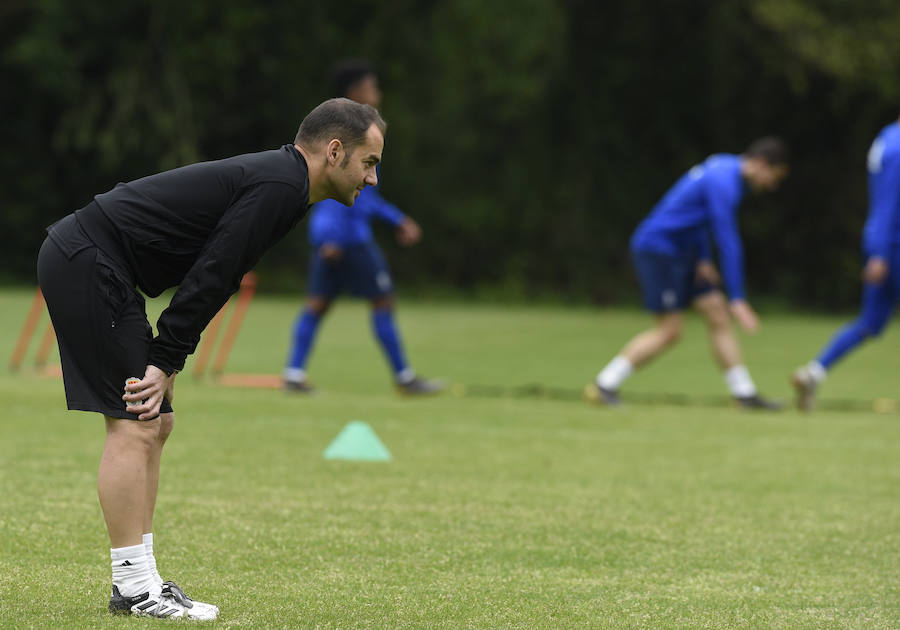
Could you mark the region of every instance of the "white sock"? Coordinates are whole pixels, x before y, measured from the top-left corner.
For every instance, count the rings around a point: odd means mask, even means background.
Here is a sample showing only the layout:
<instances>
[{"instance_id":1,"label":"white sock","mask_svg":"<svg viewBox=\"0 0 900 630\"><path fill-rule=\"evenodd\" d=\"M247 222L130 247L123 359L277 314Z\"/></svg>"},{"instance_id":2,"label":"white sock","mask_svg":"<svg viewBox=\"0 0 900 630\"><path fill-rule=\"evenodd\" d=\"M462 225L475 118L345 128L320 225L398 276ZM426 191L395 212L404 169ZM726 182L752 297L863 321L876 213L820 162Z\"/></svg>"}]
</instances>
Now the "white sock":
<instances>
[{"instance_id":1,"label":"white sock","mask_svg":"<svg viewBox=\"0 0 900 630\"><path fill-rule=\"evenodd\" d=\"M153 533L147 533L143 535L143 545L152 576L157 583L162 584L163 581L158 571L153 549Z\"/></svg>"},{"instance_id":2,"label":"white sock","mask_svg":"<svg viewBox=\"0 0 900 630\"><path fill-rule=\"evenodd\" d=\"M401 385L407 384L415 379L416 375L415 371L411 368L407 367L396 374L395 378L397 383Z\"/></svg>"},{"instance_id":3,"label":"white sock","mask_svg":"<svg viewBox=\"0 0 900 630\"><path fill-rule=\"evenodd\" d=\"M726 371L724 377L730 391L733 396L742 398L756 395L757 391L756 387L747 369L744 365L738 365L731 368Z\"/></svg>"},{"instance_id":4,"label":"white sock","mask_svg":"<svg viewBox=\"0 0 900 630\"><path fill-rule=\"evenodd\" d=\"M300 368L295 368L289 367L285 368L284 375L284 379L289 382L300 383L305 382L307 378L307 374L304 369Z\"/></svg>"},{"instance_id":5,"label":"white sock","mask_svg":"<svg viewBox=\"0 0 900 630\"><path fill-rule=\"evenodd\" d=\"M617 355L610 362L598 375L596 379L597 385L602 388L615 391L619 389L624 382L634 371L634 367L628 359L621 355Z\"/></svg>"},{"instance_id":6,"label":"white sock","mask_svg":"<svg viewBox=\"0 0 900 630\"><path fill-rule=\"evenodd\" d=\"M144 545L140 545L118 548L110 548L112 571L112 582L118 588L121 595L128 597L155 590L155 579L151 572Z\"/></svg>"},{"instance_id":7,"label":"white sock","mask_svg":"<svg viewBox=\"0 0 900 630\"><path fill-rule=\"evenodd\" d=\"M816 385L821 384L825 379L827 375L827 371L822 364L815 360L808 362L806 367L811 377Z\"/></svg>"}]
</instances>

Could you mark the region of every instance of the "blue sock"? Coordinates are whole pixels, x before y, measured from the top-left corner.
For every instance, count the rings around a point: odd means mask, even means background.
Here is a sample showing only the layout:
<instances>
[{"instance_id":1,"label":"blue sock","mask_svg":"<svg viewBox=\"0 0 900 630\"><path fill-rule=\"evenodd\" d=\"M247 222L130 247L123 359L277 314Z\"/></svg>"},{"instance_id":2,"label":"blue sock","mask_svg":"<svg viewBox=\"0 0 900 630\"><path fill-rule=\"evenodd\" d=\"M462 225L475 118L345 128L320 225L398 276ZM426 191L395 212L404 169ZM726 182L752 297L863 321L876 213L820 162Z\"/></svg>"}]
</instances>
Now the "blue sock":
<instances>
[{"instance_id":1,"label":"blue sock","mask_svg":"<svg viewBox=\"0 0 900 630\"><path fill-rule=\"evenodd\" d=\"M395 325L392 310L383 310L375 309L372 313L372 323L374 332L390 362L395 374L399 374L409 368L402 348L400 337Z\"/></svg>"},{"instance_id":2,"label":"blue sock","mask_svg":"<svg viewBox=\"0 0 900 630\"><path fill-rule=\"evenodd\" d=\"M856 320L848 324L838 331L823 350L817 360L826 370L845 355L862 343L868 336L866 327L861 320Z\"/></svg>"},{"instance_id":3,"label":"blue sock","mask_svg":"<svg viewBox=\"0 0 900 630\"><path fill-rule=\"evenodd\" d=\"M289 355L288 368L299 369L304 369L310 351L314 341L317 328L321 319L321 316L307 309L296 320L293 333L293 344Z\"/></svg>"}]
</instances>

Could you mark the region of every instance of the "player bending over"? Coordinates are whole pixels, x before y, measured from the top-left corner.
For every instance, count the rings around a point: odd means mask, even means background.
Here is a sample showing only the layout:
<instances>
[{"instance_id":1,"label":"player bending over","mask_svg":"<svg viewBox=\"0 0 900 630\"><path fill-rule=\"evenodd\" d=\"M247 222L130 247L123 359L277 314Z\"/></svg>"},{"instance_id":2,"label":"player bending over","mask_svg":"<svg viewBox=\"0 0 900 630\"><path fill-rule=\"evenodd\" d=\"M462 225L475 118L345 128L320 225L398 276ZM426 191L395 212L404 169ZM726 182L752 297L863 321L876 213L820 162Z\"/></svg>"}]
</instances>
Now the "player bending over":
<instances>
[{"instance_id":1,"label":"player bending over","mask_svg":"<svg viewBox=\"0 0 900 630\"><path fill-rule=\"evenodd\" d=\"M683 327L683 312L691 303L706 321L714 357L722 369L731 394L741 407L774 409L780 406L761 397L743 362L739 345L730 324L729 311L746 331L755 332L759 325L757 315L745 299L742 243L738 231L737 210L746 189L761 192L774 190L787 175L787 148L778 138L757 139L742 155L716 154L692 169L677 181L633 234L630 245L632 258L640 283L646 308L656 314L655 326L632 339L584 391L589 399L611 405L619 404L619 389L633 371L661 354L679 340ZM712 259L709 243L710 234L715 242L730 303L719 289L720 277Z\"/></svg>"},{"instance_id":2,"label":"player bending over","mask_svg":"<svg viewBox=\"0 0 900 630\"><path fill-rule=\"evenodd\" d=\"M825 379L828 372L836 363L870 337L879 335L886 325L900 297L900 120L886 126L875 139L868 153L869 201L870 207L863 235L863 253L865 261L862 275L864 283L861 310L858 318L838 331L816 358L794 372L790 380L797 393L797 405L802 410L807 411L813 408L817 388Z\"/></svg>"},{"instance_id":3,"label":"player bending over","mask_svg":"<svg viewBox=\"0 0 900 630\"><path fill-rule=\"evenodd\" d=\"M337 200L326 200L314 205L309 222L309 240L313 248L309 270L306 305L296 320L284 375L286 390L310 394L313 390L307 379L306 365L320 323L338 295L346 288L354 295L366 298L370 302L372 330L390 365L398 392L416 395L437 393L444 388L440 381L419 378L408 363L394 316L394 287L385 257L374 240L370 222L374 217L395 227L397 240L407 246L417 243L423 235L418 224L380 196L375 185L362 191L351 208ZM335 65L332 74L336 94L377 108L382 100L374 67L364 60L346 60Z\"/></svg>"},{"instance_id":4,"label":"player bending over","mask_svg":"<svg viewBox=\"0 0 900 630\"><path fill-rule=\"evenodd\" d=\"M382 155L385 125L376 109L345 99L332 99L316 107L302 122L294 142L272 150L186 166L119 185L51 226L38 256L38 278L58 337L68 409L98 412L105 416L106 438L98 476L98 492L111 543L112 585L110 612L202 620L216 619L219 608L193 600L159 575L153 553L152 522L157 494L161 452L174 424L172 401L175 376L197 345L202 330L236 290L243 275L306 214L309 204L331 197L349 205L365 187L377 184L376 166ZM175 285L177 290L157 323L158 334L154 339L141 292L154 298ZM131 376L142 378L124 387Z\"/></svg>"}]
</instances>

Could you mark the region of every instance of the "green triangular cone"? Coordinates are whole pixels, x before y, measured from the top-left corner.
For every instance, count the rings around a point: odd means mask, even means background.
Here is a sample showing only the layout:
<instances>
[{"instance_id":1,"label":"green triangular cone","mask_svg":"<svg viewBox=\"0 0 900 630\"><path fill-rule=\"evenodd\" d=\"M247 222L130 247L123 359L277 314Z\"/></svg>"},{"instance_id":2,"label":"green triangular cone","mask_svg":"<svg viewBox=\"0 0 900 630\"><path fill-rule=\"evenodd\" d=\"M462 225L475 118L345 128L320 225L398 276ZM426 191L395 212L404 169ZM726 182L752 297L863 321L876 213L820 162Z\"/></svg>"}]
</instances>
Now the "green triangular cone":
<instances>
[{"instance_id":1,"label":"green triangular cone","mask_svg":"<svg viewBox=\"0 0 900 630\"><path fill-rule=\"evenodd\" d=\"M334 459L356 461L391 461L392 457L389 451L380 440L374 431L367 423L360 421L350 421L326 449L323 454L324 459Z\"/></svg>"}]
</instances>

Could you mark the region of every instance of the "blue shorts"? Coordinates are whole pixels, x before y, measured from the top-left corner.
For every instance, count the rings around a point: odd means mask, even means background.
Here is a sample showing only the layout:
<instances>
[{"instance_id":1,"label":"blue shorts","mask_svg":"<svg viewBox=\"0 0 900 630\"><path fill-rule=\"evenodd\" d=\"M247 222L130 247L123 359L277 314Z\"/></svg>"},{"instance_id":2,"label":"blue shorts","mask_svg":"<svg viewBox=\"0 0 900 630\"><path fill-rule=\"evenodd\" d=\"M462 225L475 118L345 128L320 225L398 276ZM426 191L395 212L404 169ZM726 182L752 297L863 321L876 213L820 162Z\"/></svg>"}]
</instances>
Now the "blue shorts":
<instances>
[{"instance_id":1,"label":"blue shorts","mask_svg":"<svg viewBox=\"0 0 900 630\"><path fill-rule=\"evenodd\" d=\"M393 284L385 258L374 242L350 244L344 247L342 257L336 261L327 261L320 256L317 248L311 256L307 295L334 298L346 290L354 296L374 299L393 293Z\"/></svg>"},{"instance_id":2,"label":"blue shorts","mask_svg":"<svg viewBox=\"0 0 900 630\"><path fill-rule=\"evenodd\" d=\"M697 283L696 272L697 258L693 256L681 257L650 252L632 251L632 259L641 287L644 305L649 310L656 313L683 311L698 297L716 289L715 285L705 282Z\"/></svg>"}]
</instances>

